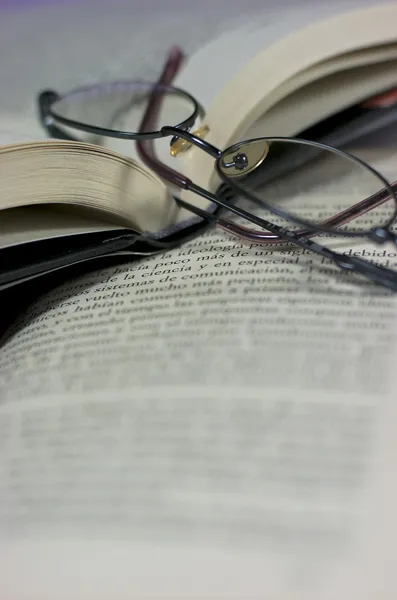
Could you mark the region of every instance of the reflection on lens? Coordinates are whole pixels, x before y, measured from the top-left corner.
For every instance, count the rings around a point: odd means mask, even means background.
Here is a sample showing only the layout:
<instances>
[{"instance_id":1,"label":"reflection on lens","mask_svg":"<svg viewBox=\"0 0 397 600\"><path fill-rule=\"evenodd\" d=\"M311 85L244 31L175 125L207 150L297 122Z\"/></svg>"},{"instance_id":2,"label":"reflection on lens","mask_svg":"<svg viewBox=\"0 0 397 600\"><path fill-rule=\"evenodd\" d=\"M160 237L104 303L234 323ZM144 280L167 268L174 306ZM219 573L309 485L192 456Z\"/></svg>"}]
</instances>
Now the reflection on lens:
<instances>
[{"instance_id":1,"label":"reflection on lens","mask_svg":"<svg viewBox=\"0 0 397 600\"><path fill-rule=\"evenodd\" d=\"M109 84L103 84L77 90L60 98L52 107L53 116L78 122L94 127L120 131L124 133L137 133L155 84L134 82L116 82ZM195 110L195 105L189 97L176 90L158 87L158 92L161 96L161 106L157 120L159 130L164 125L175 126L192 116Z\"/></svg>"},{"instance_id":2,"label":"reflection on lens","mask_svg":"<svg viewBox=\"0 0 397 600\"><path fill-rule=\"evenodd\" d=\"M285 227L290 225L283 212L316 225L323 224L328 228L340 232L365 233L376 227L384 226L394 219L396 208L395 197L389 191L381 177L372 171L365 165L342 153L312 143L278 138L267 138L242 142L224 151L217 162L217 169L222 178L231 184L237 193L242 197L248 194L251 199L250 206L246 208L273 222L281 222ZM277 219L263 205L264 202L280 212ZM295 224L292 229L302 228Z\"/></svg>"}]
</instances>

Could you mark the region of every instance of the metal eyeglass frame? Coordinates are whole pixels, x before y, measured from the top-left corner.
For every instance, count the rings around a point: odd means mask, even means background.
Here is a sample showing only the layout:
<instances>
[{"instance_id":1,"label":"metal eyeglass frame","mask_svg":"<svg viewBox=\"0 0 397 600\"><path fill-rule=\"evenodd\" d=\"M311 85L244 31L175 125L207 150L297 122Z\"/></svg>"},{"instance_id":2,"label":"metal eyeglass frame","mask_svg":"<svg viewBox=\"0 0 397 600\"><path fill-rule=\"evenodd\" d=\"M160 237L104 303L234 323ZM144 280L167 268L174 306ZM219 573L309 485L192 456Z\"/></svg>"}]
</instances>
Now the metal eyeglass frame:
<instances>
[{"instance_id":1,"label":"metal eyeglass frame","mask_svg":"<svg viewBox=\"0 0 397 600\"><path fill-rule=\"evenodd\" d=\"M397 246L397 237L390 229L397 215L396 183L391 184L371 166L353 155L320 143L292 138L257 138L264 141L283 141L310 146L319 150L326 150L352 161L371 172L384 186L380 191L317 225L297 217L278 207L263 201L237 184L224 174L223 169L229 165L221 164L223 156L254 140L246 140L233 145L222 151L189 131L199 117L204 116L204 111L195 98L183 90L171 85L180 67L184 57L179 48L172 48L157 83L131 82L150 92L148 104L137 133L96 126L64 117L53 111L52 106L62 98L56 92L47 90L41 93L38 99L40 119L47 132L55 138L73 141L77 140L57 126L58 123L72 129L107 137L136 141L139 155L143 162L161 177L178 188L190 191L256 225L265 231L255 230L237 224L214 213L202 209L175 196L177 204L232 235L261 244L289 242L327 258L344 270L356 273L397 292L397 273L387 268L372 263L360 257L341 254L317 243L309 238L322 232L347 237L366 237L377 244L392 240ZM171 145L181 139L200 148L215 159L215 168L220 178L229 189L229 195L214 194L195 184L181 173L172 169L158 159L152 141L163 137L171 137ZM331 229L342 225L382 204L391 197L395 203L395 213L385 226L375 228L366 235L361 232L339 232ZM179 94L192 104L192 112L184 121L175 126L164 126L159 130L155 127L163 98L166 93ZM257 216L231 203L231 199L239 194L284 219L302 227L300 231L293 231ZM80 94L91 88L80 89L75 92Z\"/></svg>"}]
</instances>

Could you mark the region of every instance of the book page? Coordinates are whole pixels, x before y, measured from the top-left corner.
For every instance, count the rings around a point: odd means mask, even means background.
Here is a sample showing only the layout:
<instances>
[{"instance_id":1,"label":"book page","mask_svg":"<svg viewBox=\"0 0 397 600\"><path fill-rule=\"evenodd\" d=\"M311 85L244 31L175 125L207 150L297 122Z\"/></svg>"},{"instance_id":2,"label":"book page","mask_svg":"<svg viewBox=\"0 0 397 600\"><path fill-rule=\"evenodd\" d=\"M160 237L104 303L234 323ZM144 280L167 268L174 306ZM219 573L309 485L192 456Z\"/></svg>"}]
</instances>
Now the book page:
<instances>
[{"instance_id":1,"label":"book page","mask_svg":"<svg viewBox=\"0 0 397 600\"><path fill-rule=\"evenodd\" d=\"M327 263L300 249L268 247L245 243L210 230L177 249L150 259L103 268L68 281L36 300L10 327L0 354L0 423L1 433L0 557L4 569L0 589L6 599L178 599L367 600L393 598L396 590L396 557L392 547L395 532L395 382L397 295L342 274ZM397 251L389 246L378 260L397 269ZM355 252L377 252L377 247L354 245ZM393 174L395 153L383 169Z\"/></svg>"},{"instance_id":2,"label":"book page","mask_svg":"<svg viewBox=\"0 0 397 600\"><path fill-rule=\"evenodd\" d=\"M341 10L331 18L315 21L319 17L313 7L312 13L303 11L310 25L300 28L295 24L292 34L282 37L270 44L263 43L262 50L242 67L240 60L234 61L234 55L240 48L251 47L251 42L244 41L256 38L246 29L229 33L229 43L232 49L228 52L224 37L203 48L193 60L196 69L201 64L213 62L212 56L226 57L229 66L241 65L218 91L212 103L208 106L204 122L209 129L206 140L218 148L223 148L249 136L266 135L266 112L287 96L305 84L309 84L325 75L345 70L346 82L352 65L376 63L384 52L389 56L389 50L396 51L391 46L395 41L394 23L397 6L390 3L350 12ZM363 85L361 97L359 80L355 86L343 85L335 96L332 110L336 112L339 107L344 107L393 84L391 60L390 71L381 82L375 69L372 90L370 84L372 77ZM194 178L197 184L215 191L219 182L213 175L210 160L197 148L191 148L184 158L184 170L188 177ZM327 109L322 106L321 94L306 114L308 121L302 119L306 115L299 110L296 116L301 120L296 123L294 113L285 115L286 119L279 135L291 135L322 118ZM184 82L183 72L176 84L193 91L198 88L189 87L189 75ZM379 71L389 68L386 60L383 65L379 63ZM266 39L267 27L261 31L262 39ZM261 33L258 29L256 36L258 41ZM233 43L233 38L238 39L240 43Z\"/></svg>"},{"instance_id":3,"label":"book page","mask_svg":"<svg viewBox=\"0 0 397 600\"><path fill-rule=\"evenodd\" d=\"M331 3L320 3L315 0L306 0L297 7L297 3L287 1L264 6L262 2L255 12L250 11L229 22L227 28L198 49L195 53L190 56L187 68L183 69L177 79L177 85L189 91L198 98L204 107L210 107L219 92L228 85L238 72L243 70L252 59L266 48L317 21L327 20L339 14L362 9L377 5L376 0L338 0Z\"/></svg>"}]
</instances>

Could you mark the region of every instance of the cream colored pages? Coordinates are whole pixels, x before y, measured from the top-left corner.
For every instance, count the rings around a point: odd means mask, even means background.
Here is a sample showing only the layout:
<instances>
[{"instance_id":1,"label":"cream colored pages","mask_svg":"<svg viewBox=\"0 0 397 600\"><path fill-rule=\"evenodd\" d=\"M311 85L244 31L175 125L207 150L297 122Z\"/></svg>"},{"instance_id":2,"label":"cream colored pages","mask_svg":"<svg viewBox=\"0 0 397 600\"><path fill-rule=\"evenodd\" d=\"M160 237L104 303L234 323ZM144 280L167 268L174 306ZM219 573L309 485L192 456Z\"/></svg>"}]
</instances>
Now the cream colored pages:
<instances>
[{"instance_id":1,"label":"cream colored pages","mask_svg":"<svg viewBox=\"0 0 397 600\"><path fill-rule=\"evenodd\" d=\"M263 135L268 132L266 124L270 123L269 131L274 132L271 118L267 119L267 111L272 109L278 115L278 122L284 122L279 135L292 135L301 127L306 127L325 115L330 108L329 94L335 88L334 107L347 105L383 87L392 85L397 51L395 30L393 25L397 12L395 2L350 12L339 7L339 14L330 18L317 21L318 16L314 10L307 27L295 28L293 33L267 45L242 67L234 70L233 75L217 94L209 106L205 121L211 130L206 139L217 147L223 148L246 135ZM198 68L202 61L210 63L213 55L224 56L228 63L234 65L234 55L240 47L251 47L249 31L243 30L239 37L239 30L229 33L230 54L226 49L226 37L204 48L188 68ZM184 167L189 176L194 177L196 182L204 187L216 188L218 181L213 172L213 161L197 148L192 148L184 159ZM320 82L317 87L320 91L317 104L313 102L314 89L308 88L308 111L298 110L295 121L294 109L295 101L292 93L320 79L339 74L345 70L345 83L342 89L338 85L338 78L335 83L325 81L329 93L324 94ZM199 87L190 86L190 76L182 74L177 83L199 97ZM277 103L286 99L290 94L289 111L278 114ZM353 68L361 71L362 86ZM266 27L262 31L262 38L266 39ZM240 40L238 44L232 44L233 37ZM370 65L367 69L363 71L363 65Z\"/></svg>"},{"instance_id":2,"label":"cream colored pages","mask_svg":"<svg viewBox=\"0 0 397 600\"><path fill-rule=\"evenodd\" d=\"M255 10L241 11L239 17L228 22L228 27L205 44L201 44L199 49L189 56L188 68L182 70L177 79L177 84L195 95L206 108L210 107L221 90L225 88L236 75L244 70L248 63L266 48L309 26L317 21L327 20L340 14L380 5L376 0L336 0L331 3L321 3L316 0L306 0L298 5L294 2L286 2L261 5Z\"/></svg>"},{"instance_id":3,"label":"cream colored pages","mask_svg":"<svg viewBox=\"0 0 397 600\"><path fill-rule=\"evenodd\" d=\"M164 184L150 171L138 163L132 162L107 151L99 152L92 146L71 144L52 140L36 142L33 132L23 120L19 125L12 119L4 120L3 126L0 118L0 176L3 184L0 193L0 249L46 239L128 227L141 231L158 231L173 221L178 210Z\"/></svg>"},{"instance_id":4,"label":"cream colored pages","mask_svg":"<svg viewBox=\"0 0 397 600\"><path fill-rule=\"evenodd\" d=\"M243 244L213 230L179 248L148 260L103 269L66 283L36 301L11 329L0 354L0 457L0 558L3 569L0 590L6 600L109 600L113 599L234 600L388 600L397 594L395 540L396 460L394 371L396 358L397 296L342 275L330 265L290 246L280 250ZM379 260L397 269L397 250L388 247ZM382 168L391 176L395 167L395 151ZM354 246L354 251L377 252L376 248Z\"/></svg>"},{"instance_id":5,"label":"cream colored pages","mask_svg":"<svg viewBox=\"0 0 397 600\"><path fill-rule=\"evenodd\" d=\"M121 155L95 145L76 142L50 140L46 142L36 142L0 147L0 176L3 184L0 196L0 209L6 210L21 207L58 203L69 208L92 210L103 214L103 221L124 223L142 231L157 231L169 225L176 209L171 197L162 181L152 172L144 166Z\"/></svg>"},{"instance_id":6,"label":"cream colored pages","mask_svg":"<svg viewBox=\"0 0 397 600\"><path fill-rule=\"evenodd\" d=\"M234 120L237 128L240 124L238 117L245 113L249 115L254 111L266 108L268 94L274 92L279 86L308 69L317 68L317 77L322 76L322 69L327 74L365 62L377 62L369 57L381 54L383 45L396 42L395 33L390 22L395 19L396 7L394 2L379 3L373 1L335 2L326 5L315 2L306 2L298 7L294 6L276 7L272 13L268 8L260 10L248 22L244 20L202 47L189 58L187 66L177 77L176 84L192 93L210 113L230 117L235 111Z\"/></svg>"}]
</instances>

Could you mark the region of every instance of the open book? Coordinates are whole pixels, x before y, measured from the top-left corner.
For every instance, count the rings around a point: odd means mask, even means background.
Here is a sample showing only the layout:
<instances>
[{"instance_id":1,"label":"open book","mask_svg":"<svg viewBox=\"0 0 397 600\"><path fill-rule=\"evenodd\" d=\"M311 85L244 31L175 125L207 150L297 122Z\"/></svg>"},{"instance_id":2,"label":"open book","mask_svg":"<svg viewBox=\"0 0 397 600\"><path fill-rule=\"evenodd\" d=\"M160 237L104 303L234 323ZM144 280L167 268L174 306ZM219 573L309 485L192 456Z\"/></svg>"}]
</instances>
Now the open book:
<instances>
[{"instance_id":1,"label":"open book","mask_svg":"<svg viewBox=\"0 0 397 600\"><path fill-rule=\"evenodd\" d=\"M397 355L397 295L363 282L354 282L327 263L296 247L257 246L209 229L176 248L134 261L99 264L84 274L53 272L40 287L35 279L2 291L3 311L26 296L27 305L15 321L9 318L0 353L0 597L9 600L388 600L396 598L396 436L395 367ZM358 46L375 57L392 46L394 6L344 17L329 23L330 29L318 24L267 49L270 54L296 40L310 40L309 32L329 30L329 44L341 45L349 60L359 58ZM83 146L87 158L96 152L98 179L103 178L109 156L117 156L116 166L126 163L145 189L164 202L165 211L157 223L159 230L177 221L171 199L159 179L113 150ZM397 147L395 130L391 129L356 144L389 178L395 178ZM28 160L44 160L48 148L53 161L65 156L71 145L41 142L4 153L21 153ZM346 242L343 250L370 254L391 267L396 267L397 251L372 246ZM238 124L222 134L215 127L216 100L207 113L213 143L224 145L240 133ZM375 86L353 95L338 104L339 108L393 85L392 72ZM309 127L312 117L294 124L293 113L284 134ZM218 184L204 165L196 177L215 189ZM309 74L309 62L320 60L314 43L301 66ZM97 224L92 217L88 233L106 232L106 219ZM59 210L58 226L78 213ZM69 175L76 184L82 169L80 160ZM287 83L290 63L277 61ZM131 212L131 228L137 229L138 213ZM190 168L190 150L183 159L187 173ZM47 231L58 236L52 222L47 221ZM332 64L330 47L322 65ZM299 53L290 49L295 62Z\"/></svg>"},{"instance_id":2,"label":"open book","mask_svg":"<svg viewBox=\"0 0 397 600\"><path fill-rule=\"evenodd\" d=\"M229 33L205 47L189 60L175 82L177 86L188 91L201 102L202 86L195 87L196 74L204 71L215 56L227 57L227 67L213 71L219 79L217 90L209 81L207 87L214 92L212 99L206 99L206 112L201 124L209 131L204 139L220 149L242 139L261 136L308 136L312 132L316 140L342 146L361 134L368 133L368 118L363 128L350 129L342 119L336 132L326 130L330 118L356 107L373 96L394 87L397 62L397 39L393 25L397 15L397 9L394 3L334 15L308 24L272 43L266 44L266 30L253 31L248 28ZM182 239L192 223L192 215L178 206L166 184L154 173L137 161L132 142L109 140L100 140L111 147L54 141L9 145L5 144L0 153L0 171L2 186L0 201L0 286L6 287L45 272L112 253L149 254L160 250L146 234L153 234L157 240ZM169 139L158 146L163 161L186 174L195 183L212 192L220 187L214 171L214 160L199 149L193 147L176 160L169 155ZM395 105L371 110L369 121L384 126L395 117ZM161 116L161 125L176 125L166 110ZM188 193L189 202L200 203L197 196Z\"/></svg>"}]
</instances>

